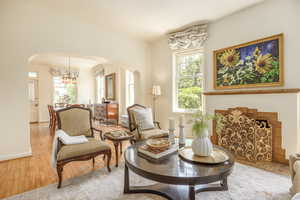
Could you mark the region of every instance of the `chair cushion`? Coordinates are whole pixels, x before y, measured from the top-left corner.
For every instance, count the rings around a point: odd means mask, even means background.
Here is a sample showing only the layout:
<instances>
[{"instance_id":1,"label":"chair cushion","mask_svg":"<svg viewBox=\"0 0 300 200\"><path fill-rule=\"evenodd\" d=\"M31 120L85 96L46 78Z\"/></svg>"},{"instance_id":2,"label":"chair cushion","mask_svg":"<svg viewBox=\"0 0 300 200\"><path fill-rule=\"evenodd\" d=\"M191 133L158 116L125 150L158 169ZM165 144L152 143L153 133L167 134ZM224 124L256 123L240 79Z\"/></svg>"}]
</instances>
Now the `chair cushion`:
<instances>
[{"instance_id":1,"label":"chair cushion","mask_svg":"<svg viewBox=\"0 0 300 200\"><path fill-rule=\"evenodd\" d=\"M62 146L57 155L57 159L58 161L74 157L81 156L88 154L110 149L110 147L107 143L97 140L94 138L88 138L89 141L85 143L78 144L66 145Z\"/></svg>"},{"instance_id":2,"label":"chair cushion","mask_svg":"<svg viewBox=\"0 0 300 200\"><path fill-rule=\"evenodd\" d=\"M134 120L141 130L151 129L155 128L153 121L152 109L150 108L147 108L143 109L134 109L133 112Z\"/></svg>"},{"instance_id":3,"label":"chair cushion","mask_svg":"<svg viewBox=\"0 0 300 200\"><path fill-rule=\"evenodd\" d=\"M147 139L152 138L167 137L168 135L168 131L159 129L154 128L156 129L145 130L140 133L140 139L144 140Z\"/></svg>"}]
</instances>

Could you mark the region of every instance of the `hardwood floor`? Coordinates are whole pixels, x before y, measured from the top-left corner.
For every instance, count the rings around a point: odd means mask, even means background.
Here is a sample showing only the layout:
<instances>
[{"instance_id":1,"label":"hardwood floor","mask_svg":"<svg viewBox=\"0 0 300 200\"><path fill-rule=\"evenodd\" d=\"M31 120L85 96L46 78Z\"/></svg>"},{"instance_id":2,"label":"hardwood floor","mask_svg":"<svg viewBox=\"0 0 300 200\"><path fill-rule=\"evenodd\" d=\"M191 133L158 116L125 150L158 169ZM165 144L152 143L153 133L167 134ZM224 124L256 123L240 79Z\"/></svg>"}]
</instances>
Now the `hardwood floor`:
<instances>
[{"instance_id":1,"label":"hardwood floor","mask_svg":"<svg viewBox=\"0 0 300 200\"><path fill-rule=\"evenodd\" d=\"M31 124L31 140L33 156L7 161L0 162L0 199L31 190L57 182L56 170L51 167L50 160L52 148L52 138L49 131L48 124L44 123L45 124ZM96 158L95 169L92 168L92 161L73 162L65 166L63 174L63 180L88 173L92 170L104 167L105 164L101 156ZM255 163L255 164L243 161L238 161L243 163L276 173L287 175L289 174L288 166L275 163ZM114 129L113 127L100 126L99 128L105 132ZM115 159L113 152L112 157L111 168L114 169ZM124 149L130 143L126 143L123 146ZM113 151L114 149L112 144L110 143Z\"/></svg>"},{"instance_id":2,"label":"hardwood floor","mask_svg":"<svg viewBox=\"0 0 300 200\"><path fill-rule=\"evenodd\" d=\"M29 157L6 161L0 162L0 199L31 190L57 182L57 175L55 169L52 168L50 162L52 147L52 141L47 122L42 124L31 124L30 130L31 132L31 140L33 156ZM101 156L98 156L96 159L95 168L93 169L92 165L92 161L73 162L65 166L63 174L63 180L84 174L96 169L106 166ZM113 169L115 161L114 153L112 153L112 157L111 168ZM129 144L124 144L123 147L124 149ZM108 128L104 127L104 129L112 129ZM114 146L111 144L112 148ZM114 148L111 149L114 151Z\"/></svg>"}]
</instances>

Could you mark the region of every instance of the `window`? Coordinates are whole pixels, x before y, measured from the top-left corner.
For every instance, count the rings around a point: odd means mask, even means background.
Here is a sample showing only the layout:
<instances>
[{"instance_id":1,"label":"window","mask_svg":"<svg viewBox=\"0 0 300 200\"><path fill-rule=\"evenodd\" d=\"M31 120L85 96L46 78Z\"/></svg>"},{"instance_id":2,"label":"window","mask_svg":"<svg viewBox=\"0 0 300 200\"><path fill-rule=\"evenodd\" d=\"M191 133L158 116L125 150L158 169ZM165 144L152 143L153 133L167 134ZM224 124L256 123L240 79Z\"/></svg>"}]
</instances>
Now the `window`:
<instances>
[{"instance_id":1,"label":"window","mask_svg":"<svg viewBox=\"0 0 300 200\"><path fill-rule=\"evenodd\" d=\"M134 100L135 96L134 91L134 73L130 71L126 70L126 81L125 79L126 83L126 107L128 107L134 104Z\"/></svg>"},{"instance_id":2,"label":"window","mask_svg":"<svg viewBox=\"0 0 300 200\"><path fill-rule=\"evenodd\" d=\"M77 84L75 83L64 83L61 76L56 76L54 78L53 76L54 90L54 103L67 103L72 104L76 103L77 97Z\"/></svg>"},{"instance_id":3,"label":"window","mask_svg":"<svg viewBox=\"0 0 300 200\"><path fill-rule=\"evenodd\" d=\"M202 108L202 91L203 91L202 87L203 75L202 70L203 60L203 56L202 52L198 51L194 51L191 52L174 53L173 58L173 66L174 64L173 71L173 112L190 112L194 110Z\"/></svg>"},{"instance_id":4,"label":"window","mask_svg":"<svg viewBox=\"0 0 300 200\"><path fill-rule=\"evenodd\" d=\"M106 96L104 94L105 90L104 81L104 77L103 75L99 75L96 77L96 81L97 95L97 102L100 103L101 103L103 98Z\"/></svg>"}]
</instances>

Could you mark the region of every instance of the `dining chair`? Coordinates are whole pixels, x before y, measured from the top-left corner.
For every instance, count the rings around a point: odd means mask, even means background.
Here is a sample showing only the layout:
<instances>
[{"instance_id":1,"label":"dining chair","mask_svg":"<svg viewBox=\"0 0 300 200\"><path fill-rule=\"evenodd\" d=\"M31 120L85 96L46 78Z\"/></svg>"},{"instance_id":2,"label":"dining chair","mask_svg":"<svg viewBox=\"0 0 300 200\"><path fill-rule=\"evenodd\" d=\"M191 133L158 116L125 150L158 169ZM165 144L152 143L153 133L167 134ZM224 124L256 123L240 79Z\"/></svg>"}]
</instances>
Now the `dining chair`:
<instances>
[{"instance_id":1,"label":"dining chair","mask_svg":"<svg viewBox=\"0 0 300 200\"><path fill-rule=\"evenodd\" d=\"M55 118L54 120L55 116L55 113L53 105L48 105L47 108L48 106L49 118L49 128L52 129L55 124Z\"/></svg>"}]
</instances>

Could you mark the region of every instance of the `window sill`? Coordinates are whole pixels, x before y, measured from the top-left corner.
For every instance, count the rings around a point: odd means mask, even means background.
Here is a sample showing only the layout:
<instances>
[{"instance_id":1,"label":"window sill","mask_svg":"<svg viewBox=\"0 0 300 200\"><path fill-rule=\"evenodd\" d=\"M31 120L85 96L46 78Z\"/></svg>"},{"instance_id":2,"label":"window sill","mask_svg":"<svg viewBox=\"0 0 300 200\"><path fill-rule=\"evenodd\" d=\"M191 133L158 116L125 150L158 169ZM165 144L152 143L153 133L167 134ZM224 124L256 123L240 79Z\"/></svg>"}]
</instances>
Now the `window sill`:
<instances>
[{"instance_id":1,"label":"window sill","mask_svg":"<svg viewBox=\"0 0 300 200\"><path fill-rule=\"evenodd\" d=\"M172 112L176 114L193 114L198 111L196 110L181 110L177 109L179 110L173 110Z\"/></svg>"}]
</instances>

